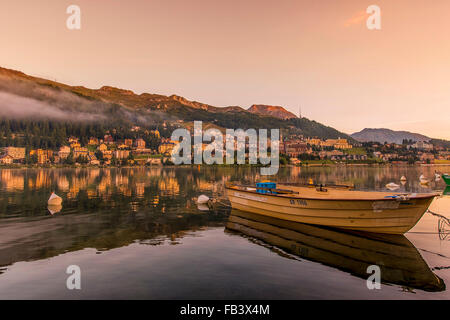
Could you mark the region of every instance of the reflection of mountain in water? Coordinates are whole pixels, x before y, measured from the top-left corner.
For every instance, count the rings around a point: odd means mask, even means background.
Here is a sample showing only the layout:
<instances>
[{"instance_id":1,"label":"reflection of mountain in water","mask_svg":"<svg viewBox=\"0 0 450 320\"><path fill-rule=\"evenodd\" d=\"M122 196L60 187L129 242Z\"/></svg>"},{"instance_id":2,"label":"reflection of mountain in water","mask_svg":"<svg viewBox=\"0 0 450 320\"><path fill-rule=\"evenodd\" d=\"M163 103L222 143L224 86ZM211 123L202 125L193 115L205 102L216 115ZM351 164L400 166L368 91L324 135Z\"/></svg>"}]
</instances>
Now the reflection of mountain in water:
<instances>
[{"instance_id":1,"label":"reflection of mountain in water","mask_svg":"<svg viewBox=\"0 0 450 320\"><path fill-rule=\"evenodd\" d=\"M445 283L432 272L417 250L406 237L399 235L389 235L373 234L358 232L344 231L290 222L240 211L233 210L226 226L228 230L236 231L244 235L261 240L270 245L276 247L296 256L348 272L358 277L367 279L369 275L366 271L369 265L378 265L381 269L382 282L405 286L411 288L434 292L445 290Z\"/></svg>"},{"instance_id":2,"label":"reflection of mountain in water","mask_svg":"<svg viewBox=\"0 0 450 320\"><path fill-rule=\"evenodd\" d=\"M214 210L204 214L199 214L193 211L182 212L178 215L170 214L157 214L148 210L141 210L136 213L125 214L121 211L114 211L79 214L59 214L42 218L19 222L14 219L0 224L0 233L2 237L0 244L0 274L7 269L2 267L21 261L40 260L56 256L63 253L76 251L88 248L94 248L99 251L103 251L126 246L136 242L141 244L152 245L158 245L168 241L172 244L177 244L179 239L196 231L209 227L223 226L227 213L219 210Z\"/></svg>"},{"instance_id":3,"label":"reflection of mountain in water","mask_svg":"<svg viewBox=\"0 0 450 320\"><path fill-rule=\"evenodd\" d=\"M203 193L215 198L222 193L224 175L210 167L200 173L194 168L171 168L151 167L146 168L82 169L54 169L0 170L0 266L5 266L20 261L37 260L47 258L70 251L75 251L87 248L95 248L100 251L125 246L135 242L154 245L169 241L173 243L186 234L210 226L223 226L230 209L221 209L205 212L198 210L193 198ZM64 198L64 207L47 207L47 200L52 191Z\"/></svg>"}]
</instances>

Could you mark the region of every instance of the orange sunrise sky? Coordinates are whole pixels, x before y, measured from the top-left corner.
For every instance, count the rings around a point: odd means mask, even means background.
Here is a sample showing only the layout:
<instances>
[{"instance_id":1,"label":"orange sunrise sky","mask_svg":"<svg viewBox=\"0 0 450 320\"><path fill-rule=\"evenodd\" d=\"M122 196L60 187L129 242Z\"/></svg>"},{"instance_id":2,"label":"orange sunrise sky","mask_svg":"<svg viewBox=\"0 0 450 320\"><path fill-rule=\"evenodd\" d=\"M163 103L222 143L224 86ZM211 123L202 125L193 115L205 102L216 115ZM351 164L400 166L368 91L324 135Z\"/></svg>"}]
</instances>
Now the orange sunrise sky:
<instances>
[{"instance_id":1,"label":"orange sunrise sky","mask_svg":"<svg viewBox=\"0 0 450 320\"><path fill-rule=\"evenodd\" d=\"M239 0L216 1L212 0L25 0L0 0L0 66L69 84L95 88L110 85L141 93L178 94L190 99L217 106L237 105L247 108L253 104L281 105L296 115L301 105L303 115L347 133L353 133L366 127L413 131L437 138L450 139L450 0L341 0L337 1ZM67 8L71 3L81 7L81 30L70 30L66 28ZM366 8L377 4L381 9L382 30L368 30Z\"/></svg>"}]
</instances>

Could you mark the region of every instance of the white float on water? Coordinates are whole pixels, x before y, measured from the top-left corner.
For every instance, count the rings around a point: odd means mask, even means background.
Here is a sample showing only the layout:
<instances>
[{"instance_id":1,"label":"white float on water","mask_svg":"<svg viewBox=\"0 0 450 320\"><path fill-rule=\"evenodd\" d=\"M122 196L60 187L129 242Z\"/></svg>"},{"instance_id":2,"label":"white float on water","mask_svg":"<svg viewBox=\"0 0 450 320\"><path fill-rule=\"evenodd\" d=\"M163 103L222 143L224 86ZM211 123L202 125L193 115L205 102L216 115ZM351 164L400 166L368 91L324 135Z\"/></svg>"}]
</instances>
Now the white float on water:
<instances>
[{"instance_id":1,"label":"white float on water","mask_svg":"<svg viewBox=\"0 0 450 320\"><path fill-rule=\"evenodd\" d=\"M395 190L399 188L400 187L399 185L392 182L388 184L386 184L386 188L390 189L391 190Z\"/></svg>"},{"instance_id":2,"label":"white float on water","mask_svg":"<svg viewBox=\"0 0 450 320\"><path fill-rule=\"evenodd\" d=\"M58 206L62 204L63 199L57 195L53 192L50 197L48 201L48 205L54 206Z\"/></svg>"},{"instance_id":3,"label":"white float on water","mask_svg":"<svg viewBox=\"0 0 450 320\"><path fill-rule=\"evenodd\" d=\"M420 178L420 184L425 185L427 185L429 182L430 181L426 179L424 175L421 175Z\"/></svg>"},{"instance_id":4,"label":"white float on water","mask_svg":"<svg viewBox=\"0 0 450 320\"><path fill-rule=\"evenodd\" d=\"M208 205L204 204L198 204L197 206L198 210L203 211L210 211L210 207L209 209Z\"/></svg>"},{"instance_id":5,"label":"white float on water","mask_svg":"<svg viewBox=\"0 0 450 320\"><path fill-rule=\"evenodd\" d=\"M404 176L402 176L400 180L401 181L407 181L407 178Z\"/></svg>"},{"instance_id":6,"label":"white float on water","mask_svg":"<svg viewBox=\"0 0 450 320\"><path fill-rule=\"evenodd\" d=\"M53 215L60 212L62 209L63 208L62 205L49 205L48 208L47 208L51 215Z\"/></svg>"},{"instance_id":7,"label":"white float on water","mask_svg":"<svg viewBox=\"0 0 450 320\"><path fill-rule=\"evenodd\" d=\"M200 195L197 200L197 203L200 204L207 204L210 199L208 196L204 195Z\"/></svg>"}]
</instances>

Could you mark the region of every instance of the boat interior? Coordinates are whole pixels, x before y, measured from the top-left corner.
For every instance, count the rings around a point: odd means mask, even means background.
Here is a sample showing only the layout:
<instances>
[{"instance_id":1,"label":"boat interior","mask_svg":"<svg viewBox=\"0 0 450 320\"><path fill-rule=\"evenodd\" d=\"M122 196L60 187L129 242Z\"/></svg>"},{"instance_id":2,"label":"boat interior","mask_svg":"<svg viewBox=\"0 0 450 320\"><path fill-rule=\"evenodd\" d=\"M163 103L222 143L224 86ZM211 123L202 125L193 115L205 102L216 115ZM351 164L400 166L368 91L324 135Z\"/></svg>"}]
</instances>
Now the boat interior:
<instances>
[{"instance_id":1,"label":"boat interior","mask_svg":"<svg viewBox=\"0 0 450 320\"><path fill-rule=\"evenodd\" d=\"M226 187L232 190L268 195L291 198L291 197L306 199L329 200L379 200L394 199L407 200L411 198L429 198L439 195L434 193L405 193L364 191L354 190L352 186L330 185L312 185L314 184L304 185L276 184L276 188L269 188L258 186L232 185L231 184Z\"/></svg>"}]
</instances>

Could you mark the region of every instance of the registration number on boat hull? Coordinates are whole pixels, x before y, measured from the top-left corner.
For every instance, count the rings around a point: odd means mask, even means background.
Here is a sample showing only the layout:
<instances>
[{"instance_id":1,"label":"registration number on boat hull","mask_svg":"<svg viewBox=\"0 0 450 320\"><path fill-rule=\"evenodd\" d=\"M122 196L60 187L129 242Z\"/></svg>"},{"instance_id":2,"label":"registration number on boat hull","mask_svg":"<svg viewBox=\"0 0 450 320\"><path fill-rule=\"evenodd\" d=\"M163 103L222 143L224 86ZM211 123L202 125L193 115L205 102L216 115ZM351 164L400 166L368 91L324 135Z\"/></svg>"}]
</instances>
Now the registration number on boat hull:
<instances>
[{"instance_id":1,"label":"registration number on boat hull","mask_svg":"<svg viewBox=\"0 0 450 320\"><path fill-rule=\"evenodd\" d=\"M291 205L294 205L307 206L307 201L303 199L291 199L290 202Z\"/></svg>"}]
</instances>

